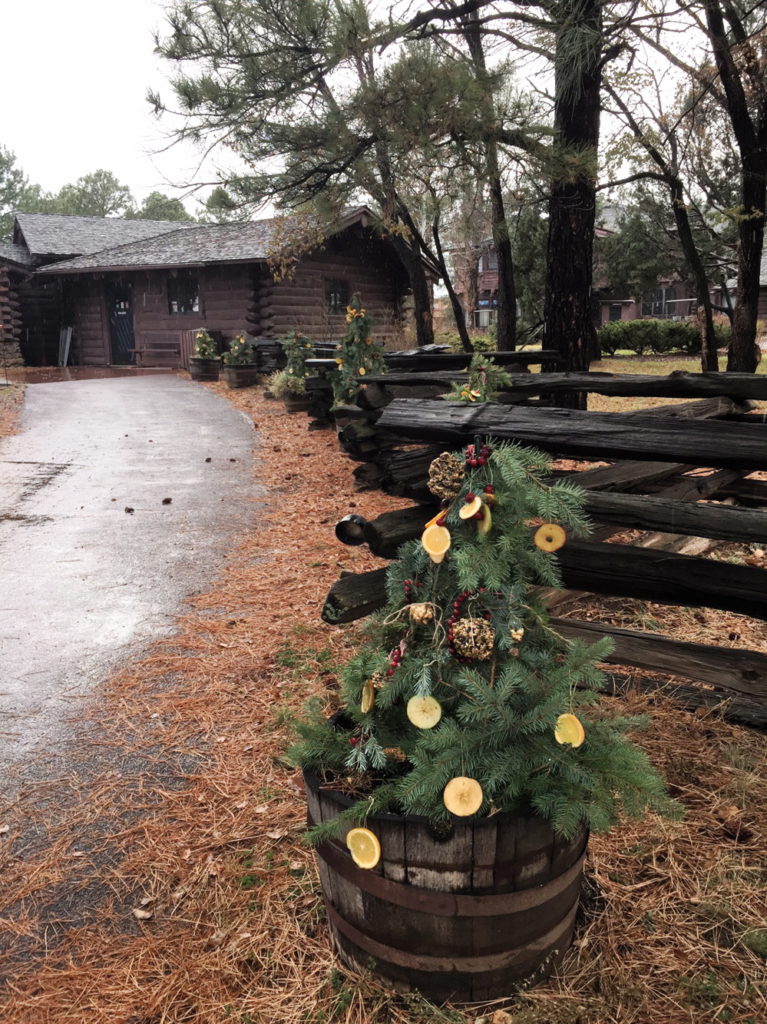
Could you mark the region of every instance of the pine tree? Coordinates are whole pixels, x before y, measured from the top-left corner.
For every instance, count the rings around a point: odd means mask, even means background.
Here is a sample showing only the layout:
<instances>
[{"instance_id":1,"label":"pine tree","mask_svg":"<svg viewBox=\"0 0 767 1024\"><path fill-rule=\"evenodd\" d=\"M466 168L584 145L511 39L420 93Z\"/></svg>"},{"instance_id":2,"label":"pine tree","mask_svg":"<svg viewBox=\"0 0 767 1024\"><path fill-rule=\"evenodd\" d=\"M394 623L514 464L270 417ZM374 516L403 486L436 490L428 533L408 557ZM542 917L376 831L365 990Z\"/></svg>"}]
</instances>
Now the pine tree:
<instances>
[{"instance_id":1,"label":"pine tree","mask_svg":"<svg viewBox=\"0 0 767 1024\"><path fill-rule=\"evenodd\" d=\"M451 814L534 813L548 819L559 834L570 838L582 823L597 831L609 829L621 811L636 816L648 809L675 815L680 809L665 795L663 783L645 756L625 735L643 724L638 717L610 716L598 705L602 676L595 664L609 652L609 639L591 646L563 640L553 628L533 588L561 584L555 551L572 535L588 531L580 492L568 482L544 483L551 466L545 454L507 443L491 446L478 440L463 453L440 455L430 467L429 487L442 501L442 511L425 527L422 539L404 544L387 574L388 605L369 625L369 640L343 671L342 706L329 720L317 701L297 727L299 737L290 754L297 764L323 774L334 787L348 790L360 800L335 821L311 830L316 842L380 810L426 815L435 822L451 820Z\"/></svg>"}]
</instances>

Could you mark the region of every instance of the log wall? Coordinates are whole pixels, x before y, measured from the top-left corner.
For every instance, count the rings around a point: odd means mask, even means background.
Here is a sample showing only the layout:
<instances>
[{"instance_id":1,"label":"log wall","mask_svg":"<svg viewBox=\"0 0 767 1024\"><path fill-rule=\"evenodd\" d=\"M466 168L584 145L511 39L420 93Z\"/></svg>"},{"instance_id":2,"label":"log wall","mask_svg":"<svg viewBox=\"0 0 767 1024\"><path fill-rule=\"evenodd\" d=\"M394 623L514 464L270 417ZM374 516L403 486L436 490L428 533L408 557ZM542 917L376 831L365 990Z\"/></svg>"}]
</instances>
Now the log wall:
<instances>
[{"instance_id":1,"label":"log wall","mask_svg":"<svg viewBox=\"0 0 767 1024\"><path fill-rule=\"evenodd\" d=\"M21 308L18 290L23 276L11 266L0 262L0 366L6 367L24 365L20 344L22 337L22 327Z\"/></svg>"}]
</instances>

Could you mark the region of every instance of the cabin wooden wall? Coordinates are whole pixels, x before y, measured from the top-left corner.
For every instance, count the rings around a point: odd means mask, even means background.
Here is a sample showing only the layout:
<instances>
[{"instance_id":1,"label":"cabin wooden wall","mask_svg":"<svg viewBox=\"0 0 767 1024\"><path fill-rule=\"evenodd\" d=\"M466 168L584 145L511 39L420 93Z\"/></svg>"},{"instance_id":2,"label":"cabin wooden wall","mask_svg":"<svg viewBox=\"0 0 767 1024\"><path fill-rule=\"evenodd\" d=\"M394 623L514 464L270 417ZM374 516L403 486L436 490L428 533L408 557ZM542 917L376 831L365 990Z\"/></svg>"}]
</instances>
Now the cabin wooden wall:
<instances>
[{"instance_id":1,"label":"cabin wooden wall","mask_svg":"<svg viewBox=\"0 0 767 1024\"><path fill-rule=\"evenodd\" d=\"M20 281L18 288L18 296L23 326L21 341L21 347L25 362L29 365L55 365L58 358L59 333L62 322L61 282L55 278L27 278Z\"/></svg>"},{"instance_id":2,"label":"cabin wooden wall","mask_svg":"<svg viewBox=\"0 0 767 1024\"><path fill-rule=\"evenodd\" d=\"M339 341L346 327L344 313L334 315L327 313L325 293L326 282L333 279L348 280L350 296L356 292L375 321L374 333L376 338L395 348L403 330L402 305L408 285L405 271L395 253L388 244L358 229L351 229L337 238L330 240L325 249L304 258L299 264L293 279L275 282L266 268L262 269L257 296L260 319L259 335L268 338L279 338L291 330L299 330L316 342Z\"/></svg>"},{"instance_id":3,"label":"cabin wooden wall","mask_svg":"<svg viewBox=\"0 0 767 1024\"><path fill-rule=\"evenodd\" d=\"M0 263L0 365L5 367L23 365L23 360L20 345L22 333L21 307L18 292L19 285L23 276L11 266Z\"/></svg>"},{"instance_id":4,"label":"cabin wooden wall","mask_svg":"<svg viewBox=\"0 0 767 1024\"><path fill-rule=\"evenodd\" d=\"M765 322L765 326L767 329L767 286L763 286L760 290L758 308L758 318Z\"/></svg>"},{"instance_id":5,"label":"cabin wooden wall","mask_svg":"<svg viewBox=\"0 0 767 1024\"><path fill-rule=\"evenodd\" d=\"M76 361L81 365L108 365L111 360L110 349L110 341L104 296L104 283L102 279L79 279L74 282L66 285L64 291L64 316L68 325L74 326L73 350Z\"/></svg>"}]
</instances>

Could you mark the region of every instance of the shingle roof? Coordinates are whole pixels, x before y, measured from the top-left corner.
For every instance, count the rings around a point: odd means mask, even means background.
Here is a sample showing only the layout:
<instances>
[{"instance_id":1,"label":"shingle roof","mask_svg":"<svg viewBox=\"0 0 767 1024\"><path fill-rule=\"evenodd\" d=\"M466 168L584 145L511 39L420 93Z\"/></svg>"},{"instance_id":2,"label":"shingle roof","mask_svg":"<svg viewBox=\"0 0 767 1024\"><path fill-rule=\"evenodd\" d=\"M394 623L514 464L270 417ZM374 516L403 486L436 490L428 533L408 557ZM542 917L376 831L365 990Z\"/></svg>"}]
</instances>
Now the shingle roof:
<instances>
[{"instance_id":1,"label":"shingle roof","mask_svg":"<svg viewBox=\"0 0 767 1024\"><path fill-rule=\"evenodd\" d=\"M62 273L142 267L173 267L211 263L257 261L267 258L268 245L273 233L273 219L255 222L221 225L205 225L185 230L181 230L120 246L51 265L39 273Z\"/></svg>"},{"instance_id":2,"label":"shingle roof","mask_svg":"<svg viewBox=\"0 0 767 1024\"><path fill-rule=\"evenodd\" d=\"M10 261L22 266L32 266L34 261L25 247L11 242L4 242L0 241L0 260L5 260Z\"/></svg>"},{"instance_id":3,"label":"shingle roof","mask_svg":"<svg viewBox=\"0 0 767 1024\"><path fill-rule=\"evenodd\" d=\"M70 273L152 267L177 267L267 260L277 218L223 225L200 225L56 263L39 270L40 274ZM340 229L370 214L365 207L346 211L338 225Z\"/></svg>"},{"instance_id":4,"label":"shingle roof","mask_svg":"<svg viewBox=\"0 0 767 1024\"><path fill-rule=\"evenodd\" d=\"M32 256L71 256L86 254L172 232L183 230L183 222L72 216L49 214L17 213L15 217L20 239L17 232L17 241L24 242Z\"/></svg>"}]
</instances>

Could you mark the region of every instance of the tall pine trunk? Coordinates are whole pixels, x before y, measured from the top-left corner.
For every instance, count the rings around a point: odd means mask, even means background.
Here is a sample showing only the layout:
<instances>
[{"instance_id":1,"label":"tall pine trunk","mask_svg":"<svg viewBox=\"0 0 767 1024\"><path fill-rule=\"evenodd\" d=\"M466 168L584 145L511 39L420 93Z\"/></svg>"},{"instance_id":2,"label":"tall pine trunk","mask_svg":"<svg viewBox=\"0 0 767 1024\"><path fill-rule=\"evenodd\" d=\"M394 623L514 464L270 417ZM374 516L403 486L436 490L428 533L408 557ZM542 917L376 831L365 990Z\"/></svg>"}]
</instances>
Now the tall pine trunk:
<instances>
[{"instance_id":1,"label":"tall pine trunk","mask_svg":"<svg viewBox=\"0 0 767 1024\"><path fill-rule=\"evenodd\" d=\"M767 196L767 153L757 152L746 157L743 162L742 201L743 211L738 230L738 283L731 344L728 353L727 371L755 372L759 358L756 343L761 262L764 241L765 219L765 200Z\"/></svg>"},{"instance_id":2,"label":"tall pine trunk","mask_svg":"<svg viewBox=\"0 0 767 1024\"><path fill-rule=\"evenodd\" d=\"M497 343L498 350L514 350L516 346L517 329L516 306L517 302L512 249L509 228L506 216L497 144L489 130L484 144L487 182L490 195L493 243L497 254L498 272ZM483 87L482 117L490 130L496 119L495 106L488 75L478 11L473 11L463 21L463 32L469 49L477 80Z\"/></svg>"},{"instance_id":3,"label":"tall pine trunk","mask_svg":"<svg viewBox=\"0 0 767 1024\"><path fill-rule=\"evenodd\" d=\"M672 175L669 179L672 207L683 252L694 277L698 307L703 309L703 317L701 347L701 366L703 371L719 371L713 319L713 312L707 276L698 250L696 246L687 211L682 184L678 177Z\"/></svg>"},{"instance_id":4,"label":"tall pine trunk","mask_svg":"<svg viewBox=\"0 0 767 1024\"><path fill-rule=\"evenodd\" d=\"M555 59L555 143L562 166L569 155L579 164L567 177L561 170L551 184L547 252L547 270L544 309L545 325L544 346L559 351L562 368L571 371L587 370L596 342L591 300L593 245L596 205L596 166L600 124L601 52L602 24L600 0L566 0L560 6L562 28L558 35ZM585 407L585 396L571 393L562 396L558 404L579 408Z\"/></svg>"}]
</instances>

